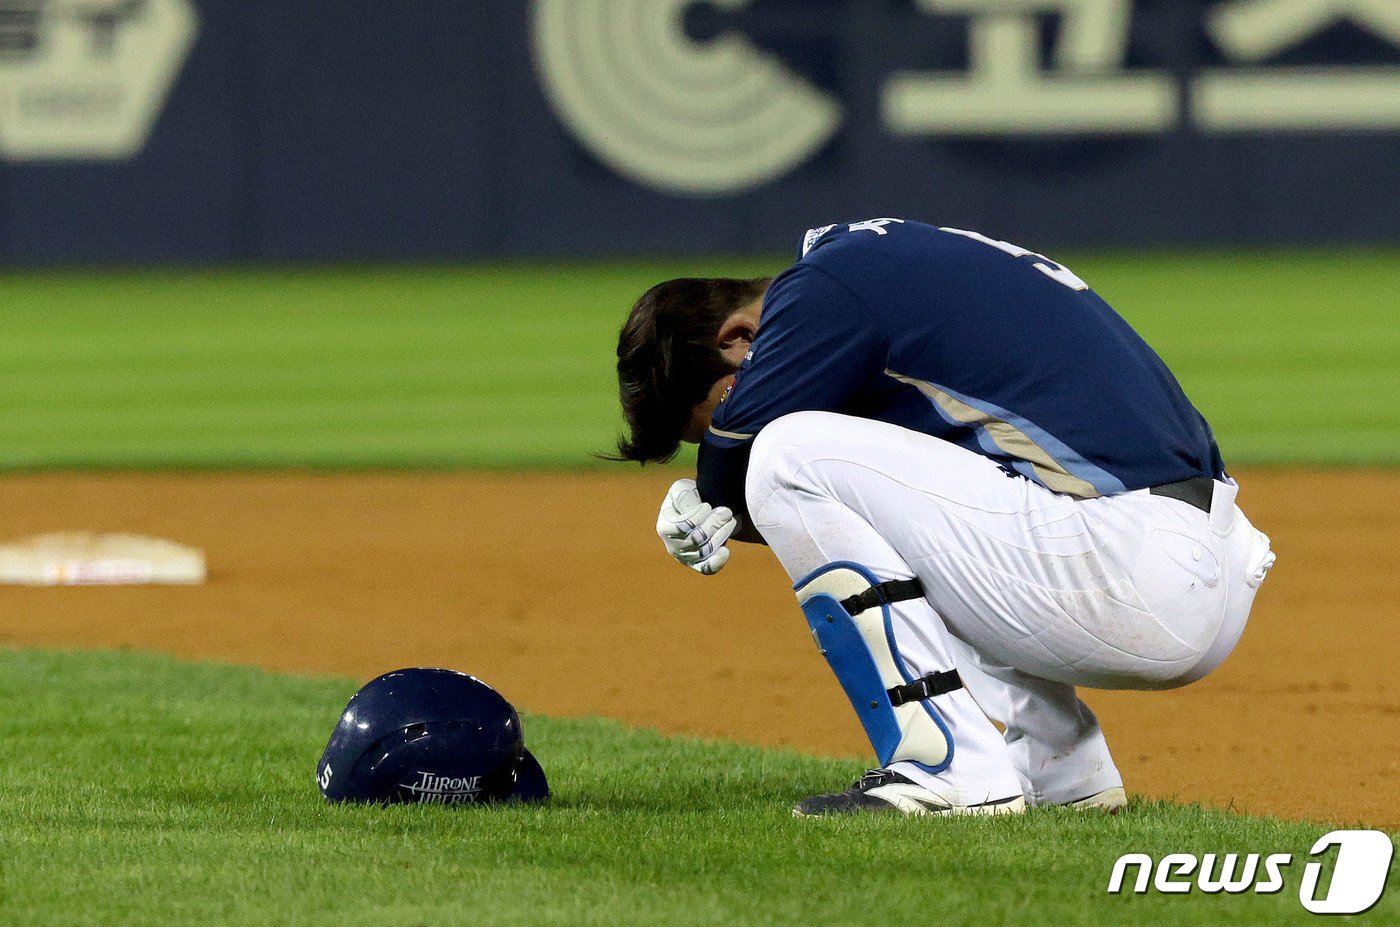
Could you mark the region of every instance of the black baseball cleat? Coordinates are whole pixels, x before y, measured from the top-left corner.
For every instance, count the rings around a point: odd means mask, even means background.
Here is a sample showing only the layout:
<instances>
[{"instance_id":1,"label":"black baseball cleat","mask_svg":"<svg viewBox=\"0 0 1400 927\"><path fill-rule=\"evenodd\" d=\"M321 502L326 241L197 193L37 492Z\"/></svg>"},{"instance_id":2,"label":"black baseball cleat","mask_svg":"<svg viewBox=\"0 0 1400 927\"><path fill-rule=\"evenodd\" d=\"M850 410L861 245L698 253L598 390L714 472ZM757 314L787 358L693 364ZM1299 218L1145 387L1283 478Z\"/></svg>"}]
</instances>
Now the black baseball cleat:
<instances>
[{"instance_id":1,"label":"black baseball cleat","mask_svg":"<svg viewBox=\"0 0 1400 927\"><path fill-rule=\"evenodd\" d=\"M971 805L963 805L952 802L890 769L874 769L868 771L853 785L841 793L816 796L803 800L792 810L795 817L812 817L867 813L900 813L908 816L973 814L980 815L1010 814L1022 812L1027 807L1022 795Z\"/></svg>"}]
</instances>

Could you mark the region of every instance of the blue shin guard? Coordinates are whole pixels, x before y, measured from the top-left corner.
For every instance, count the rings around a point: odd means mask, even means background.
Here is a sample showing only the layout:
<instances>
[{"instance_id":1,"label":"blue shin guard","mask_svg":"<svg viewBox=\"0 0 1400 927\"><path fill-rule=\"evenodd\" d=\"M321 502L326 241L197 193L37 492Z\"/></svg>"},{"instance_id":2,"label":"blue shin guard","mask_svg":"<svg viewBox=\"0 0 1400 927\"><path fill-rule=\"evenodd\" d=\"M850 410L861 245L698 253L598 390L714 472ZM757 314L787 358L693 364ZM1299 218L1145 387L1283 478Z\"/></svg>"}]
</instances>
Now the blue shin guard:
<instances>
[{"instance_id":1,"label":"blue shin guard","mask_svg":"<svg viewBox=\"0 0 1400 927\"><path fill-rule=\"evenodd\" d=\"M816 642L854 707L882 767L901 761L914 762L930 772L946 770L953 758L954 746L948 727L927 699L962 687L955 670L915 679L899 655L891 623L890 602L922 596L916 581L882 583L864 565L840 560L825 566L796 583L795 590Z\"/></svg>"}]
</instances>

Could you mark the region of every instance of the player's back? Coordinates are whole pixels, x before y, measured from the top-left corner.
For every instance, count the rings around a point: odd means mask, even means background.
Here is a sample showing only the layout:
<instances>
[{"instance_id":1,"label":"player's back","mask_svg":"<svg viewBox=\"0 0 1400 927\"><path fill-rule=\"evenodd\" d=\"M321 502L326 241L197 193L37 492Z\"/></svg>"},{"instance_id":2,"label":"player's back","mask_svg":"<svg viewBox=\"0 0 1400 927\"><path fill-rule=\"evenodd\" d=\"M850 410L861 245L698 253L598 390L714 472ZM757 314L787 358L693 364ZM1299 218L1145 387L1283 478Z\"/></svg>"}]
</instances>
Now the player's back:
<instances>
[{"instance_id":1,"label":"player's back","mask_svg":"<svg viewBox=\"0 0 1400 927\"><path fill-rule=\"evenodd\" d=\"M849 411L938 435L998 459L1057 490L1088 496L1169 483L1195 476L1222 477L1221 461L1209 429L1159 357L1110 306L1068 269L1036 253L976 233L898 220L872 220L810 233L797 274L805 266L832 278L844 289L887 349L884 376L870 379Z\"/></svg>"}]
</instances>

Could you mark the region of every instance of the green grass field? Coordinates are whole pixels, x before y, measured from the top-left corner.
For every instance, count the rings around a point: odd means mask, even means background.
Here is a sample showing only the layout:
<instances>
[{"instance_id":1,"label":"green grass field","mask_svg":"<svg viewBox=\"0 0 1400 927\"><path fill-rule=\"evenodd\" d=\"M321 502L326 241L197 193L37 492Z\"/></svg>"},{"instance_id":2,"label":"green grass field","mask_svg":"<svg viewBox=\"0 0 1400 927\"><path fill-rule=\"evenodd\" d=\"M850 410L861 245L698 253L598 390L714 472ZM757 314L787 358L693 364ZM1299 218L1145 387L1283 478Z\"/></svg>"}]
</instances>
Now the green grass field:
<instances>
[{"instance_id":1,"label":"green grass field","mask_svg":"<svg viewBox=\"0 0 1400 927\"><path fill-rule=\"evenodd\" d=\"M0 702L10 707L0 725L9 760L0 794L0 923L19 925L435 925L813 925L924 922L952 925L1265 925L1309 922L1296 897L1302 863L1313 841L1329 828L1163 804L1138 804L1116 818L1054 810L999 820L795 820L787 808L806 793L844 784L861 769L855 763L628 731L611 721L526 718L527 739L548 765L556 795L548 806L527 808L333 807L322 802L313 781L316 759L354 682L293 677L130 654L41 654L0 650ZM1295 856L1279 895L1106 895L1113 860L1131 850L1159 857L1169 852L1289 852ZM1381 925L1400 917L1394 892L1363 919Z\"/></svg>"},{"instance_id":2,"label":"green grass field","mask_svg":"<svg viewBox=\"0 0 1400 927\"><path fill-rule=\"evenodd\" d=\"M1225 925L1311 923L1296 899L1303 858L1327 825L1282 822L1162 803L1137 803L1117 819L1040 810L1018 819L794 821L787 810L798 797L847 785L861 764L654 735L601 720L527 719L530 742L551 772L557 796L547 807L476 809L327 807L311 782L316 759L353 682L292 678L133 654L56 654L0 649L0 738L8 754L0 784L0 925L362 925L888 924ZM633 296L663 276L711 272L756 276L782 264L752 261L415 269L0 274L0 469L76 467L587 467L617 428L612 363L615 332ZM1400 253L1373 252L1063 256L1156 345L1214 425L1229 462L1400 464ZM1294 853L1286 889L1278 895L1106 896L1112 861L1125 852ZM1400 922L1394 891L1364 922Z\"/></svg>"},{"instance_id":3,"label":"green grass field","mask_svg":"<svg viewBox=\"0 0 1400 927\"><path fill-rule=\"evenodd\" d=\"M731 261L423 269L0 274L0 468L291 465L320 466L591 466L591 452L608 449L618 423L612 362L617 329L633 297L666 276L711 272L753 276L782 268L782 261ZM1229 462L1400 462L1400 325L1400 254L1389 251L1086 255L1065 257L1158 348L1215 427Z\"/></svg>"}]
</instances>

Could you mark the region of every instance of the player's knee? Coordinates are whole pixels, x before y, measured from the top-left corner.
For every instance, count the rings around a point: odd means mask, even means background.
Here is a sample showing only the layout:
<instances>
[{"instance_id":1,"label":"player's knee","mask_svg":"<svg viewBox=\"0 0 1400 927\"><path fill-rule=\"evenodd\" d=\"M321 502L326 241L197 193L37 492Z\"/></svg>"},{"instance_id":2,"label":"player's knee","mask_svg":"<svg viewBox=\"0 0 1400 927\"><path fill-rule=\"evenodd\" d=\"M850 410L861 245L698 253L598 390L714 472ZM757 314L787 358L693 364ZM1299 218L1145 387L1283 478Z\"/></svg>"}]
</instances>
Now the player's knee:
<instances>
[{"instance_id":1,"label":"player's knee","mask_svg":"<svg viewBox=\"0 0 1400 927\"><path fill-rule=\"evenodd\" d=\"M813 488L809 465L830 455L832 447L840 434L839 427L848 417L831 413L804 411L784 416L767 425L756 437L748 468L745 491L750 511L759 525L766 519L780 518L779 512L785 508L784 500L790 500L794 491Z\"/></svg>"},{"instance_id":2,"label":"player's knee","mask_svg":"<svg viewBox=\"0 0 1400 927\"><path fill-rule=\"evenodd\" d=\"M842 423L851 421L849 417L834 413L817 411L800 411L781 416L763 428L755 440L754 456L771 455L791 457L804 455L807 451L829 446L839 436Z\"/></svg>"},{"instance_id":3,"label":"player's knee","mask_svg":"<svg viewBox=\"0 0 1400 927\"><path fill-rule=\"evenodd\" d=\"M763 428L755 439L749 465L747 491L750 499L767 495L776 489L790 485L795 476L808 461L831 433L832 420L843 418L832 413L804 411L782 416Z\"/></svg>"}]
</instances>

